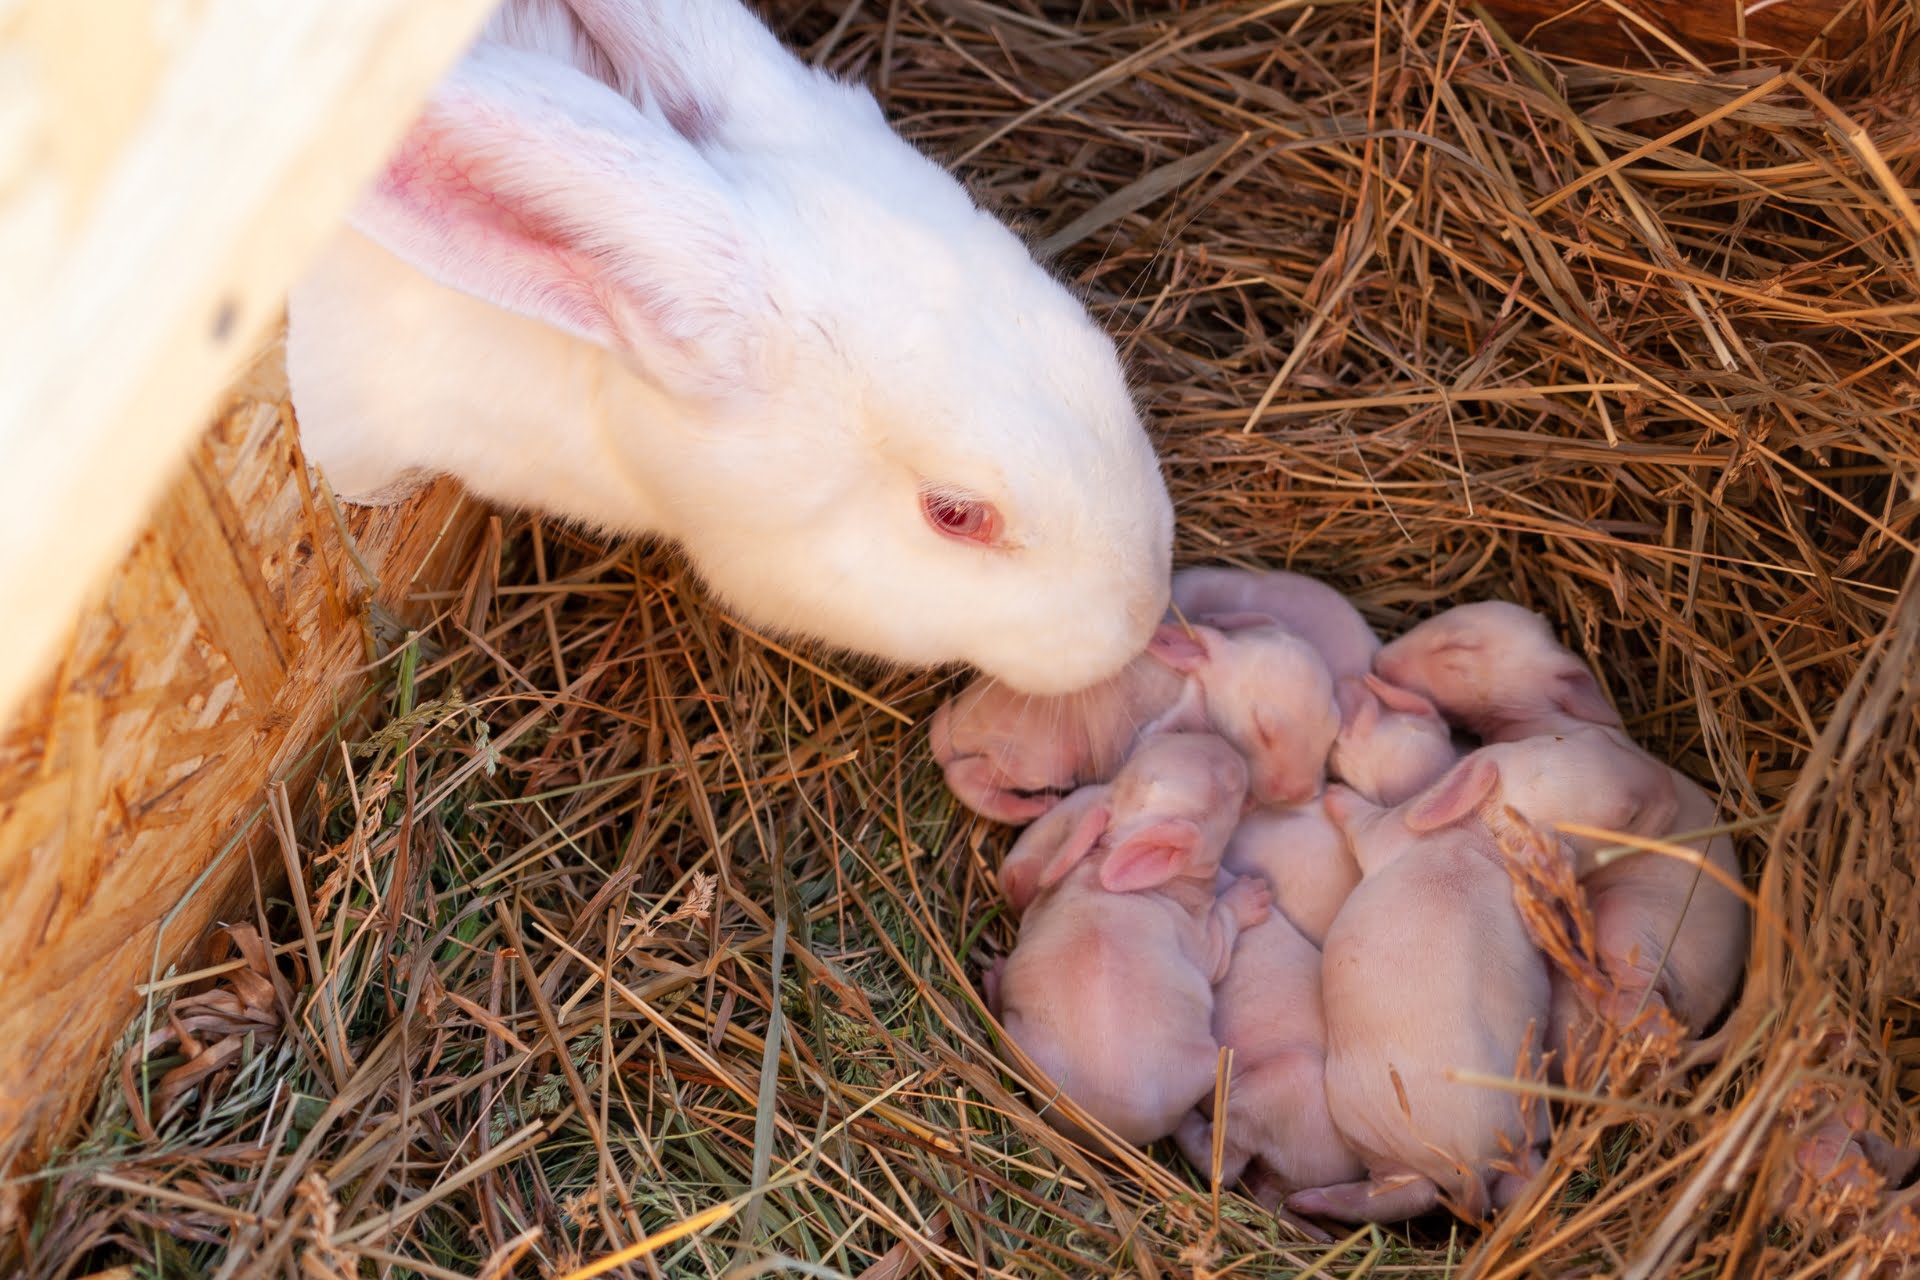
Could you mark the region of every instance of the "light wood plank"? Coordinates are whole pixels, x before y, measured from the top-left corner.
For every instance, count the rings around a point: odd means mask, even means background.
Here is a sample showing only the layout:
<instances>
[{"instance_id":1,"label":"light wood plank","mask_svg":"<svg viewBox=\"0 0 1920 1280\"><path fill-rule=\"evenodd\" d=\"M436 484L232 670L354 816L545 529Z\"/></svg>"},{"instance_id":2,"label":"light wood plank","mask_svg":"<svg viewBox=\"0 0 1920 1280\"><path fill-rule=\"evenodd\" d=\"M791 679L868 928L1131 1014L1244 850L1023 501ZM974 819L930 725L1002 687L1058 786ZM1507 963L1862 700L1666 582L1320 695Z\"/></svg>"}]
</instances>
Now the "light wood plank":
<instances>
[{"instance_id":1,"label":"light wood plank","mask_svg":"<svg viewBox=\"0 0 1920 1280\"><path fill-rule=\"evenodd\" d=\"M0 719L3 726L72 628L84 601L127 548L226 385L277 323L286 291L415 113L426 93L472 39L493 0L0 0L0 403Z\"/></svg>"}]
</instances>

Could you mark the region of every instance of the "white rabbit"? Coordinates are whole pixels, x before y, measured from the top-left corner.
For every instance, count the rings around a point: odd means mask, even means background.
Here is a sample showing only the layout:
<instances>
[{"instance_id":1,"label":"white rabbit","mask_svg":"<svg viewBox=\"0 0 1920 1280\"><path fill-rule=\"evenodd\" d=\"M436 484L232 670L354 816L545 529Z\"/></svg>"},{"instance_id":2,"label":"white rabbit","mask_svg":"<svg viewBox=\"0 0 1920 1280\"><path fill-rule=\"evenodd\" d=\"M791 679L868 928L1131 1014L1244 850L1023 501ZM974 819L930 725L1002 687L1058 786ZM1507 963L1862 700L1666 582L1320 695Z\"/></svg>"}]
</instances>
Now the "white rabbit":
<instances>
[{"instance_id":1,"label":"white rabbit","mask_svg":"<svg viewBox=\"0 0 1920 1280\"><path fill-rule=\"evenodd\" d=\"M513 0L434 95L386 170L291 299L287 370L306 451L345 498L383 500L414 476L451 473L482 496L616 532L673 538L728 606L757 626L916 666L962 660L1034 694L1063 693L1110 676L1143 649L1167 604L1173 512L1111 341L1001 223L975 206L958 182L892 132L871 95L801 64L738 0Z\"/></svg>"}]
</instances>

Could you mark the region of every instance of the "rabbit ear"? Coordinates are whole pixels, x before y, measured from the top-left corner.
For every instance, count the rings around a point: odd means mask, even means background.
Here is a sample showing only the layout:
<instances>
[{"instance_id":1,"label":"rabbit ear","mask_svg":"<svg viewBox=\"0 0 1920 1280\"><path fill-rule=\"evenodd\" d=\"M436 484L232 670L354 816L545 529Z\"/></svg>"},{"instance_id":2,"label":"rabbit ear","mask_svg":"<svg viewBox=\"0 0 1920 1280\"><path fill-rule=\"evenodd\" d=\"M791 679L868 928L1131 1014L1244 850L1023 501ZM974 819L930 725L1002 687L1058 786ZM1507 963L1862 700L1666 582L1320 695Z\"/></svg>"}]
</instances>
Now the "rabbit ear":
<instances>
[{"instance_id":1,"label":"rabbit ear","mask_svg":"<svg viewBox=\"0 0 1920 1280\"><path fill-rule=\"evenodd\" d=\"M1167 818L1131 832L1109 851L1100 873L1102 887L1111 892L1122 893L1156 888L1190 869L1200 849L1203 834L1197 824L1186 818Z\"/></svg>"},{"instance_id":2,"label":"rabbit ear","mask_svg":"<svg viewBox=\"0 0 1920 1280\"><path fill-rule=\"evenodd\" d=\"M865 93L821 94L821 85L831 83L796 58L742 0L565 0L569 10L613 69L613 85L634 102L652 101L680 134L698 145L737 125L773 134L808 129L838 97L860 101L876 119L879 112Z\"/></svg>"},{"instance_id":3,"label":"rabbit ear","mask_svg":"<svg viewBox=\"0 0 1920 1280\"><path fill-rule=\"evenodd\" d=\"M1467 817L1493 792L1499 781L1498 766L1492 758L1475 752L1451 770L1428 790L1412 802L1405 815L1405 823L1409 830L1419 833L1440 829Z\"/></svg>"},{"instance_id":4,"label":"rabbit ear","mask_svg":"<svg viewBox=\"0 0 1920 1280\"><path fill-rule=\"evenodd\" d=\"M1098 803L1084 813L1046 861L1039 879L1039 888L1051 888L1062 879L1090 853L1106 830L1110 819L1110 810L1106 804Z\"/></svg>"},{"instance_id":5,"label":"rabbit ear","mask_svg":"<svg viewBox=\"0 0 1920 1280\"><path fill-rule=\"evenodd\" d=\"M737 207L716 172L683 140L595 79L553 58L483 42L443 82L352 219L355 228L437 282L597 344L622 356L640 375L672 394L714 399L767 380L778 351L762 266L743 234Z\"/></svg>"},{"instance_id":6,"label":"rabbit ear","mask_svg":"<svg viewBox=\"0 0 1920 1280\"><path fill-rule=\"evenodd\" d=\"M1570 657L1563 668L1555 673L1553 701L1562 712L1579 720L1604 725L1620 724L1620 717L1608 702L1591 672L1576 659Z\"/></svg>"},{"instance_id":7,"label":"rabbit ear","mask_svg":"<svg viewBox=\"0 0 1920 1280\"><path fill-rule=\"evenodd\" d=\"M1203 620L1206 625L1222 632L1229 632L1249 629L1276 626L1279 620L1269 614L1247 611L1230 613L1205 615Z\"/></svg>"},{"instance_id":8,"label":"rabbit ear","mask_svg":"<svg viewBox=\"0 0 1920 1280\"><path fill-rule=\"evenodd\" d=\"M1167 667L1183 674L1190 674L1205 666L1212 656L1213 644L1219 633L1206 626L1196 625L1189 628L1177 622L1161 622L1149 642L1147 652Z\"/></svg>"},{"instance_id":9,"label":"rabbit ear","mask_svg":"<svg viewBox=\"0 0 1920 1280\"><path fill-rule=\"evenodd\" d=\"M1365 685L1386 708L1400 713L1436 719L1441 719L1440 712L1429 699L1418 693L1390 683L1369 672L1363 678Z\"/></svg>"}]
</instances>

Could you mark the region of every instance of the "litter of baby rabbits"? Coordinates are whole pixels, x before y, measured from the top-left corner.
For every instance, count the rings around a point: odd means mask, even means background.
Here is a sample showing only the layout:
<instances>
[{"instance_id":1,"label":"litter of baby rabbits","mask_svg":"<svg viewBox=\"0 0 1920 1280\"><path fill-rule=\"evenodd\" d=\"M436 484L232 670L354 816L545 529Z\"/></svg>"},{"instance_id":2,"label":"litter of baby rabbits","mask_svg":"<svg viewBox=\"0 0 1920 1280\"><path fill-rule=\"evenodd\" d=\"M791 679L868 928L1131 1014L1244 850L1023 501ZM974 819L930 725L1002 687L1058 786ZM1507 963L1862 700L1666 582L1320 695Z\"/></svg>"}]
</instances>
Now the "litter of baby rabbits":
<instances>
[{"instance_id":1,"label":"litter of baby rabbits","mask_svg":"<svg viewBox=\"0 0 1920 1280\"><path fill-rule=\"evenodd\" d=\"M942 706L933 719L934 754L962 803L991 818L1020 803L1042 809L999 871L1003 896L1022 917L1017 946L985 973L988 1001L1017 1047L1044 1072L1056 1125L1083 1136L1074 1110L1135 1144L1172 1136L1200 1172L1258 1187L1263 1203L1350 1221L1397 1221L1445 1204L1474 1221L1518 1196L1548 1140L1544 1101L1527 1083L1571 1080L1626 1036L1675 1055L1726 1009L1748 950L1747 892L1713 797L1633 744L1593 676L1537 614L1493 601L1445 610L1382 647L1357 610L1328 586L1292 573L1192 568L1173 577L1175 609L1135 668L1068 699L1011 698L986 677ZM1565 912L1587 946L1548 959L1529 922ZM1529 890L1558 883L1559 900L1525 902Z\"/></svg>"},{"instance_id":2,"label":"litter of baby rabbits","mask_svg":"<svg viewBox=\"0 0 1920 1280\"><path fill-rule=\"evenodd\" d=\"M1240 1029L1219 1132L1203 1102L1184 1145L1209 1148L1078 1141L1054 1127L1045 1071L998 1036L978 982L1020 935L1002 895L1011 828L965 812L928 756L928 720L965 676L886 674L740 629L666 557L525 523L505 524L414 645L384 655L384 730L325 750L328 788L262 816L308 874L237 909L199 972L159 976L84 1134L35 1187L0 1184L0 1224L17 1201L30 1280L139 1267L138 1275L567 1277L616 1257L604 1274L1071 1277L1439 1277L1892 1276L1920 1261L1907 1158L1919 1072L1919 598L1905 586L1920 533L1913 401L1920 298L1905 190L1916 151L1909 26L1894 22L1850 64L1626 72L1521 59L1465 5L843 5L774 5L805 52L874 84L891 117L1035 235L1082 228L1055 263L1124 345L1179 511L1178 564L1295 570L1350 597L1387 640L1463 602L1509 601L1546 617L1651 758L1704 788L1756 896L1740 996L1702 1047L1628 1036L1520 1096L1542 1100L1541 1163L1482 1228L1436 1213L1384 1227L1292 1213L1330 1243L1269 1212L1278 1189L1226 1181L1236 1117L1311 1057ZM1305 946L1340 947L1339 905L1368 890L1321 802L1244 818L1222 856L1231 867L1317 850L1316 875L1289 880L1267 918L1274 983L1233 967L1211 997L1308 1005L1321 988L1284 986ZM1373 655L1379 739L1407 730L1374 779L1337 737L1370 703L1334 681L1332 772L1372 789L1441 744ZM1529 943L1602 966L1604 933L1552 910L1566 866L1507 855L1529 887L1505 892ZM1459 955L1392 975L1457 1001ZM1281 1176L1307 1191L1360 1181L1335 1155ZM1199 625L1161 647L1179 663L1209 660ZM1293 1151L1294 1135L1238 1125L1246 1146ZM1284 799L1302 784L1279 767L1246 781ZM1511 1081L1524 1064L1486 1052L1479 1075ZM1348 825L1383 827L1357 800Z\"/></svg>"}]
</instances>

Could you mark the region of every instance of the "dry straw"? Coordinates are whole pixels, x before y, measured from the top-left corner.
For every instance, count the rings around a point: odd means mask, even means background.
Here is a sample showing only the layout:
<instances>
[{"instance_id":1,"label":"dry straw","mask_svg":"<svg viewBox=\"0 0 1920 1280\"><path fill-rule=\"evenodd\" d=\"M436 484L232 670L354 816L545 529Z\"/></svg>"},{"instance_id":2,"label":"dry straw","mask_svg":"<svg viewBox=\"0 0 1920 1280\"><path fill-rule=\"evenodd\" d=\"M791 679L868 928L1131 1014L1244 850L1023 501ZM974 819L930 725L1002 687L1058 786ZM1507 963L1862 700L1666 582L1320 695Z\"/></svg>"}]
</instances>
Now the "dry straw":
<instances>
[{"instance_id":1,"label":"dry straw","mask_svg":"<svg viewBox=\"0 0 1920 1280\"><path fill-rule=\"evenodd\" d=\"M1845 1106L1907 1143L1920 1062L1916 983L1920 598L1907 585L1920 512L1916 163L1914 40L1899 21L1840 68L1778 62L1644 74L1530 61L1472 13L1440 3L1088 6L911 1L787 15L813 54L878 85L892 114L1044 245L1126 345L1180 505L1182 558L1297 567L1350 588L1385 629L1452 601L1502 595L1548 612L1596 667L1638 736L1721 794L1763 914L1746 994L1716 1065L1653 1044L1553 1098L1558 1140L1539 1190L1484 1234L1431 1221L1312 1246L1161 1150L1114 1159L1076 1151L1044 1125L973 990L980 960L1009 944L992 877L1006 833L969 822L942 791L915 726L950 684L777 649L728 622L665 557L514 523L443 604L439 623L385 663L391 720L375 740L341 747L325 791L273 804L295 888L262 887L258 920L222 938L203 971L161 981L83 1140L40 1179L28 1275L54 1278L127 1263L144 1275L802 1275L1857 1276L1894 1273L1920 1253L1910 1200L1804 1187L1791 1214L1794 1134Z\"/></svg>"}]
</instances>

